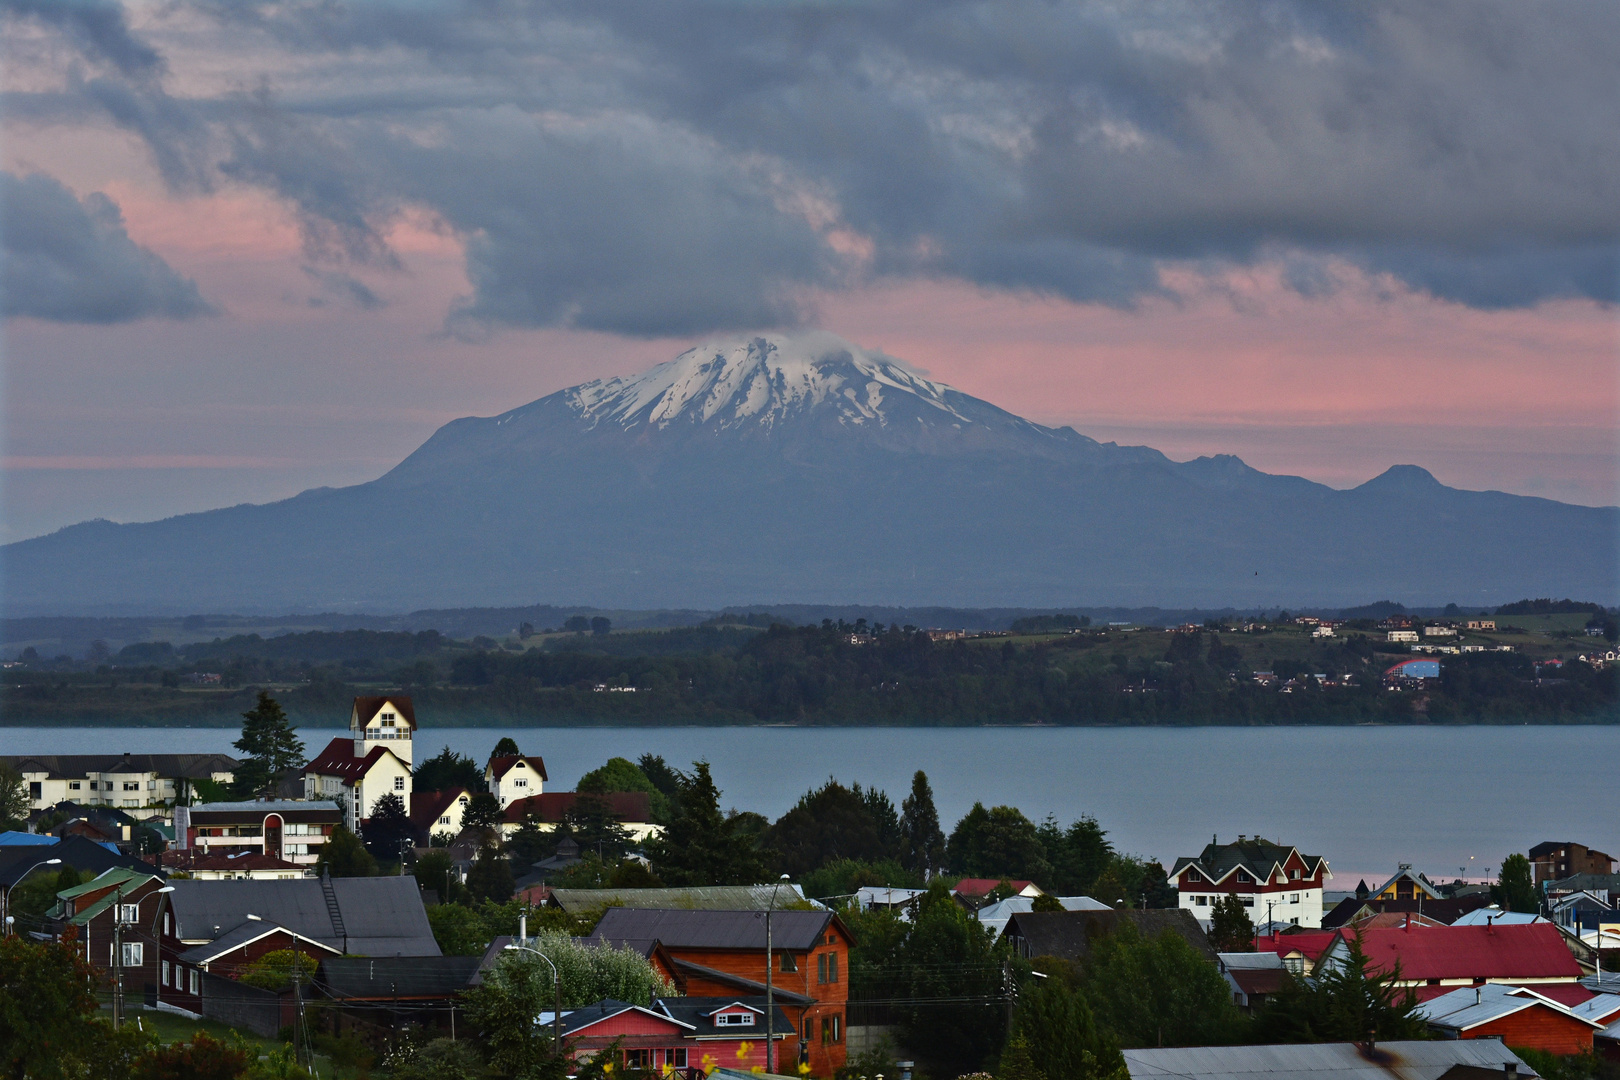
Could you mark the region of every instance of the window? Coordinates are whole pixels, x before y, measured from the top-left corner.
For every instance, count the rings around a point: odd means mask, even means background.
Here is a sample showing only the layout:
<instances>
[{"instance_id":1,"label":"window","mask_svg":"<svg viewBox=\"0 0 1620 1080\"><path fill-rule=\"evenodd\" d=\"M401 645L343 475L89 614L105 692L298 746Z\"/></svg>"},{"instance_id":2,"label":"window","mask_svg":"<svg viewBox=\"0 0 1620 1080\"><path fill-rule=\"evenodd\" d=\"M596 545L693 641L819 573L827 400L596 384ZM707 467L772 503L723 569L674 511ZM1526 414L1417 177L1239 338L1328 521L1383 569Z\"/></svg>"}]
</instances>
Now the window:
<instances>
[{"instance_id":1,"label":"window","mask_svg":"<svg viewBox=\"0 0 1620 1080\"><path fill-rule=\"evenodd\" d=\"M82 786L82 781L70 781L68 785L69 789L75 791L81 790Z\"/></svg>"},{"instance_id":2,"label":"window","mask_svg":"<svg viewBox=\"0 0 1620 1080\"><path fill-rule=\"evenodd\" d=\"M395 791L404 791L406 784L404 776L396 776L393 781L393 786Z\"/></svg>"},{"instance_id":3,"label":"window","mask_svg":"<svg viewBox=\"0 0 1620 1080\"><path fill-rule=\"evenodd\" d=\"M828 956L828 982L834 984L838 983L839 979L838 964L838 955L835 953Z\"/></svg>"},{"instance_id":4,"label":"window","mask_svg":"<svg viewBox=\"0 0 1620 1080\"><path fill-rule=\"evenodd\" d=\"M163 933L167 936L170 932L170 913L165 910L163 917Z\"/></svg>"},{"instance_id":5,"label":"window","mask_svg":"<svg viewBox=\"0 0 1620 1080\"><path fill-rule=\"evenodd\" d=\"M1255 898L1251 895L1247 895L1239 897L1241 905L1245 907L1253 907L1255 903Z\"/></svg>"},{"instance_id":6,"label":"window","mask_svg":"<svg viewBox=\"0 0 1620 1080\"><path fill-rule=\"evenodd\" d=\"M827 954L817 954L817 982L823 984L827 982Z\"/></svg>"},{"instance_id":7,"label":"window","mask_svg":"<svg viewBox=\"0 0 1620 1080\"><path fill-rule=\"evenodd\" d=\"M168 985L170 978L169 970L170 966L169 961L165 960L161 962L160 981L160 985Z\"/></svg>"},{"instance_id":8,"label":"window","mask_svg":"<svg viewBox=\"0 0 1620 1080\"><path fill-rule=\"evenodd\" d=\"M715 1016L715 1023L717 1027L747 1026L754 1026L755 1020L754 1013L723 1013Z\"/></svg>"},{"instance_id":9,"label":"window","mask_svg":"<svg viewBox=\"0 0 1620 1080\"><path fill-rule=\"evenodd\" d=\"M121 958L121 967L142 967L144 958L144 944L139 942L126 942L122 944Z\"/></svg>"},{"instance_id":10,"label":"window","mask_svg":"<svg viewBox=\"0 0 1620 1080\"><path fill-rule=\"evenodd\" d=\"M1291 876L1290 874L1292 880L1300 880L1301 873L1299 869L1296 868L1291 871Z\"/></svg>"},{"instance_id":11,"label":"window","mask_svg":"<svg viewBox=\"0 0 1620 1080\"><path fill-rule=\"evenodd\" d=\"M127 791L140 791L140 785L138 781L124 781L122 784L122 790Z\"/></svg>"},{"instance_id":12,"label":"window","mask_svg":"<svg viewBox=\"0 0 1620 1080\"><path fill-rule=\"evenodd\" d=\"M200 973L198 969L194 968L189 970L188 974L189 978L189 992L195 996L200 996Z\"/></svg>"},{"instance_id":13,"label":"window","mask_svg":"<svg viewBox=\"0 0 1620 1080\"><path fill-rule=\"evenodd\" d=\"M384 712L379 715L386 722L392 723L396 718L396 714L392 712Z\"/></svg>"},{"instance_id":14,"label":"window","mask_svg":"<svg viewBox=\"0 0 1620 1080\"><path fill-rule=\"evenodd\" d=\"M1297 893L1292 893L1289 897L1289 903L1301 903L1301 894Z\"/></svg>"},{"instance_id":15,"label":"window","mask_svg":"<svg viewBox=\"0 0 1620 1080\"><path fill-rule=\"evenodd\" d=\"M803 1022L802 1040L807 1043L813 1039L814 1033L814 1019L805 1019Z\"/></svg>"},{"instance_id":16,"label":"window","mask_svg":"<svg viewBox=\"0 0 1620 1080\"><path fill-rule=\"evenodd\" d=\"M1194 869L1188 869L1186 877L1189 882L1200 882L1202 879L1198 871Z\"/></svg>"},{"instance_id":17,"label":"window","mask_svg":"<svg viewBox=\"0 0 1620 1080\"><path fill-rule=\"evenodd\" d=\"M682 1069L687 1068L687 1049L683 1047L664 1049L664 1062L673 1068Z\"/></svg>"},{"instance_id":18,"label":"window","mask_svg":"<svg viewBox=\"0 0 1620 1080\"><path fill-rule=\"evenodd\" d=\"M825 944L832 945L836 943L836 939L834 935L830 933L828 933L825 938Z\"/></svg>"},{"instance_id":19,"label":"window","mask_svg":"<svg viewBox=\"0 0 1620 1080\"><path fill-rule=\"evenodd\" d=\"M113 791L113 781L103 781L103 790L108 791Z\"/></svg>"},{"instance_id":20,"label":"window","mask_svg":"<svg viewBox=\"0 0 1620 1080\"><path fill-rule=\"evenodd\" d=\"M157 787L157 780L147 780L147 791L155 791Z\"/></svg>"},{"instance_id":21,"label":"window","mask_svg":"<svg viewBox=\"0 0 1620 1080\"><path fill-rule=\"evenodd\" d=\"M439 823L447 825L451 823L451 817L448 815L444 815L439 818Z\"/></svg>"},{"instance_id":22,"label":"window","mask_svg":"<svg viewBox=\"0 0 1620 1080\"><path fill-rule=\"evenodd\" d=\"M1241 870L1237 872L1236 877L1237 882L1242 883L1248 883L1250 880L1249 875L1245 872Z\"/></svg>"},{"instance_id":23,"label":"window","mask_svg":"<svg viewBox=\"0 0 1620 1080\"><path fill-rule=\"evenodd\" d=\"M521 788L526 788L528 785L526 779L520 779L522 778L514 780L514 787Z\"/></svg>"},{"instance_id":24,"label":"window","mask_svg":"<svg viewBox=\"0 0 1620 1080\"><path fill-rule=\"evenodd\" d=\"M1208 906L1211 898L1207 895L1196 895L1191 898L1195 906Z\"/></svg>"},{"instance_id":25,"label":"window","mask_svg":"<svg viewBox=\"0 0 1620 1080\"><path fill-rule=\"evenodd\" d=\"M841 1041L841 1016L834 1015L822 1019L822 1043L837 1043Z\"/></svg>"},{"instance_id":26,"label":"window","mask_svg":"<svg viewBox=\"0 0 1620 1080\"><path fill-rule=\"evenodd\" d=\"M138 904L121 904L118 916L120 922L126 925L134 924L139 919Z\"/></svg>"},{"instance_id":27,"label":"window","mask_svg":"<svg viewBox=\"0 0 1620 1080\"><path fill-rule=\"evenodd\" d=\"M784 973L797 971L796 959L792 953L788 952L784 952L780 954L780 971Z\"/></svg>"},{"instance_id":28,"label":"window","mask_svg":"<svg viewBox=\"0 0 1620 1080\"><path fill-rule=\"evenodd\" d=\"M624 1063L627 1070L649 1070L654 1068L654 1057L655 1051L649 1048L633 1048L624 1050Z\"/></svg>"}]
</instances>

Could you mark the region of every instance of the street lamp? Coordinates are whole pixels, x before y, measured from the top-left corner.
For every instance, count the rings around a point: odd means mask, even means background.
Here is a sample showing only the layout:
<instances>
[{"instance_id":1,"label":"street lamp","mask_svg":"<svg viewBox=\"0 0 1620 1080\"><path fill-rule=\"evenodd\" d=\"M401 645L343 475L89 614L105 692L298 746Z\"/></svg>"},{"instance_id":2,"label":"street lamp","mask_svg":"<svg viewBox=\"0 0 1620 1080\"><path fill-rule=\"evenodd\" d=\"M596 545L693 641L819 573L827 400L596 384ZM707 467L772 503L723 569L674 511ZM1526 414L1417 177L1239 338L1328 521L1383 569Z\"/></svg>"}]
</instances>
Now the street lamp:
<instances>
[{"instance_id":1,"label":"street lamp","mask_svg":"<svg viewBox=\"0 0 1620 1080\"><path fill-rule=\"evenodd\" d=\"M10 896L15 889L20 886L29 873L41 866L61 864L62 860L58 858L52 858L35 864L27 869L7 891L5 897L4 916L4 936L10 936L14 920L10 912Z\"/></svg>"},{"instance_id":2,"label":"street lamp","mask_svg":"<svg viewBox=\"0 0 1620 1080\"><path fill-rule=\"evenodd\" d=\"M765 1070L768 1074L774 1072L775 1054L774 1042L773 947L771 918L781 884L789 880L788 874L782 874L779 880L773 888L770 903L765 914L766 948L765 1006L767 1034Z\"/></svg>"},{"instance_id":3,"label":"street lamp","mask_svg":"<svg viewBox=\"0 0 1620 1080\"><path fill-rule=\"evenodd\" d=\"M560 1057L562 1052L560 1025L561 1014L560 1003L560 977L554 963L541 951L525 945L509 944L504 947L506 951L522 951L531 953L538 956L550 966L554 977L554 993L553 1036L554 1040L553 1053Z\"/></svg>"}]
</instances>

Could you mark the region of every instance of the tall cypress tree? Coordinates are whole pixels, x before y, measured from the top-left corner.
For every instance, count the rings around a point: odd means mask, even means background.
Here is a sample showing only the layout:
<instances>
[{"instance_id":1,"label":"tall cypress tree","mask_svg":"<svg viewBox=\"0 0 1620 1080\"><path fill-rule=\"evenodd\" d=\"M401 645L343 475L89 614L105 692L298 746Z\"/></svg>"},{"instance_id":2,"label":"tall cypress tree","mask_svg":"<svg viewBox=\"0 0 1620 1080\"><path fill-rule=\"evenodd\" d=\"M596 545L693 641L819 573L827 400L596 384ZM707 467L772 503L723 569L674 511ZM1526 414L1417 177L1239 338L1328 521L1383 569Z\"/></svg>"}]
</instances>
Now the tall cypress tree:
<instances>
[{"instance_id":1,"label":"tall cypress tree","mask_svg":"<svg viewBox=\"0 0 1620 1080\"><path fill-rule=\"evenodd\" d=\"M660 877L669 884L693 886L739 884L757 884L765 880L766 870L754 836L737 828L738 822L721 814L718 789L711 778L708 762L698 761L691 774L681 774L672 818L662 838L650 845L653 862Z\"/></svg>"},{"instance_id":2,"label":"tall cypress tree","mask_svg":"<svg viewBox=\"0 0 1620 1080\"><path fill-rule=\"evenodd\" d=\"M945 837L941 829L930 786L925 772L918 770L914 775L911 794L902 801L901 832L901 861L907 869L926 875L943 868L945 864Z\"/></svg>"}]
</instances>

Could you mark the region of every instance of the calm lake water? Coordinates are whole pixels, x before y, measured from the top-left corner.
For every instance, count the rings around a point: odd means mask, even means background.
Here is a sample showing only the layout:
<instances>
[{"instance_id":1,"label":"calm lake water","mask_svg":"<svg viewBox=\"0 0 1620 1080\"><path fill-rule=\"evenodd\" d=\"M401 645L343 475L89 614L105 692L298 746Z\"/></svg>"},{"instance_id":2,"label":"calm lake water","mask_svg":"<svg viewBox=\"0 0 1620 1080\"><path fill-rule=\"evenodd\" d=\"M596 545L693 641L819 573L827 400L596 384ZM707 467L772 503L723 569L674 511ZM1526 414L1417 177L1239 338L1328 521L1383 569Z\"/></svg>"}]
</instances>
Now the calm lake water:
<instances>
[{"instance_id":1,"label":"calm lake water","mask_svg":"<svg viewBox=\"0 0 1620 1080\"><path fill-rule=\"evenodd\" d=\"M417 735L417 757L430 756L446 745L481 762L503 734L546 761L552 790L571 790L580 775L611 757L656 753L680 768L699 758L709 760L726 806L778 816L809 788L831 777L886 789L898 806L917 768L928 772L946 831L976 801L1016 805L1036 821L1051 813L1065 823L1087 812L1097 817L1118 847L1165 861L1197 853L1213 833L1228 841L1240 832L1288 842L1329 859L1336 889L1352 889L1358 877L1388 876L1400 861L1449 880L1465 865L1475 877L1498 870L1502 856L1547 839L1574 839L1608 852L1620 849L1620 816L1615 810L1620 727L1492 727L803 729L799 728L428 728ZM0 753L231 752L234 729L0 728ZM305 728L299 731L311 755L343 732Z\"/></svg>"}]
</instances>

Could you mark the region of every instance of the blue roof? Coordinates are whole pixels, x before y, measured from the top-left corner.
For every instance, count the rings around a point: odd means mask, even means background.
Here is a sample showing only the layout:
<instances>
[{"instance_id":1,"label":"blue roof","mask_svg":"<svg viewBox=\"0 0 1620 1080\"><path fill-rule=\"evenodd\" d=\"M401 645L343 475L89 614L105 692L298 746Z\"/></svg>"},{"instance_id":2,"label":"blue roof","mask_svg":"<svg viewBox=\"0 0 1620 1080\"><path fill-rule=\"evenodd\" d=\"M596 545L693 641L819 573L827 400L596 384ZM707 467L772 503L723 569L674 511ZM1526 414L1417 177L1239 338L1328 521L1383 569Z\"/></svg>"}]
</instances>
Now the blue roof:
<instances>
[{"instance_id":1,"label":"blue roof","mask_svg":"<svg viewBox=\"0 0 1620 1080\"><path fill-rule=\"evenodd\" d=\"M48 835L39 835L17 831L0 832L0 847L41 846L46 846L56 844L59 838Z\"/></svg>"}]
</instances>

